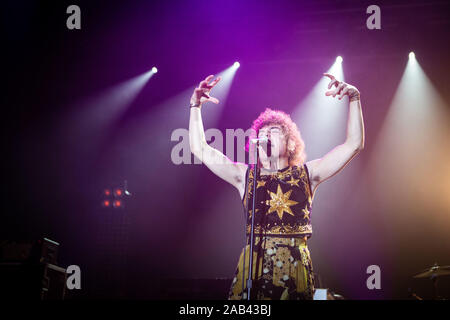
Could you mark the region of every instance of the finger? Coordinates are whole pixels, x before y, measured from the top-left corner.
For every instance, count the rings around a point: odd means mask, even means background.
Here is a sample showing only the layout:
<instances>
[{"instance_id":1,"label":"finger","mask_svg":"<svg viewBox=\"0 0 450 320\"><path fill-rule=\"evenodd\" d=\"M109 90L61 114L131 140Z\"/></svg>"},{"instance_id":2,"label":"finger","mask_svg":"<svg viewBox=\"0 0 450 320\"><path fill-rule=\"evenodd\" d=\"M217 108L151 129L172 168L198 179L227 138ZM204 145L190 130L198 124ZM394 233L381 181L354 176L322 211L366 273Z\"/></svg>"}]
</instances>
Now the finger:
<instances>
[{"instance_id":1,"label":"finger","mask_svg":"<svg viewBox=\"0 0 450 320\"><path fill-rule=\"evenodd\" d=\"M199 85L200 89L201 88L208 86L208 84L214 76L215 75L209 75L209 76L204 79L206 80L201 81Z\"/></svg>"},{"instance_id":2,"label":"finger","mask_svg":"<svg viewBox=\"0 0 450 320\"><path fill-rule=\"evenodd\" d=\"M335 90L333 94L333 98L334 97L343 89L345 85L344 83L340 83Z\"/></svg>"},{"instance_id":3,"label":"finger","mask_svg":"<svg viewBox=\"0 0 450 320\"><path fill-rule=\"evenodd\" d=\"M327 96L332 96L334 97L339 91L340 90L341 90L340 86L344 84L341 83L336 89L328 91L324 94Z\"/></svg>"},{"instance_id":4,"label":"finger","mask_svg":"<svg viewBox=\"0 0 450 320\"><path fill-rule=\"evenodd\" d=\"M208 81L204 80L200 82L198 87L201 88L205 88L203 87L207 86L207 82Z\"/></svg>"},{"instance_id":5,"label":"finger","mask_svg":"<svg viewBox=\"0 0 450 320\"><path fill-rule=\"evenodd\" d=\"M344 96L348 92L349 88L347 85L342 91L340 95L339 96L339 100L341 100Z\"/></svg>"},{"instance_id":6,"label":"finger","mask_svg":"<svg viewBox=\"0 0 450 320\"><path fill-rule=\"evenodd\" d=\"M207 86L204 86L210 90L219 82L221 78L220 77L214 80L214 81L209 84L205 85Z\"/></svg>"},{"instance_id":7,"label":"finger","mask_svg":"<svg viewBox=\"0 0 450 320\"><path fill-rule=\"evenodd\" d=\"M201 89L202 93L204 93L208 94L211 90L210 88L201 88L200 91Z\"/></svg>"},{"instance_id":8,"label":"finger","mask_svg":"<svg viewBox=\"0 0 450 320\"><path fill-rule=\"evenodd\" d=\"M211 83L210 85L209 83L209 87L212 89L221 79L221 77L219 77L212 82Z\"/></svg>"},{"instance_id":9,"label":"finger","mask_svg":"<svg viewBox=\"0 0 450 320\"><path fill-rule=\"evenodd\" d=\"M200 88L201 94L201 96L207 97L208 99L210 98L209 94L210 90L207 88L202 88L201 90Z\"/></svg>"},{"instance_id":10,"label":"finger","mask_svg":"<svg viewBox=\"0 0 450 320\"><path fill-rule=\"evenodd\" d=\"M334 90L333 97L336 97L344 87L344 84L342 83L340 83L336 88L336 89Z\"/></svg>"},{"instance_id":11,"label":"finger","mask_svg":"<svg viewBox=\"0 0 450 320\"><path fill-rule=\"evenodd\" d=\"M337 79L335 79L331 81L328 86L328 89L330 89L333 85L338 86L339 82Z\"/></svg>"},{"instance_id":12,"label":"finger","mask_svg":"<svg viewBox=\"0 0 450 320\"><path fill-rule=\"evenodd\" d=\"M210 90L209 88L196 88L195 90L195 94L199 97L204 96L204 94L208 94Z\"/></svg>"},{"instance_id":13,"label":"finger","mask_svg":"<svg viewBox=\"0 0 450 320\"><path fill-rule=\"evenodd\" d=\"M202 96L203 90L200 88L195 88L194 91L195 96L199 98L200 97Z\"/></svg>"},{"instance_id":14,"label":"finger","mask_svg":"<svg viewBox=\"0 0 450 320\"><path fill-rule=\"evenodd\" d=\"M323 74L323 75L328 77L332 80L336 79L335 78L332 74L326 73Z\"/></svg>"},{"instance_id":15,"label":"finger","mask_svg":"<svg viewBox=\"0 0 450 320\"><path fill-rule=\"evenodd\" d=\"M211 97L207 100L216 104L220 103L219 102L219 100L218 99L214 97Z\"/></svg>"}]
</instances>

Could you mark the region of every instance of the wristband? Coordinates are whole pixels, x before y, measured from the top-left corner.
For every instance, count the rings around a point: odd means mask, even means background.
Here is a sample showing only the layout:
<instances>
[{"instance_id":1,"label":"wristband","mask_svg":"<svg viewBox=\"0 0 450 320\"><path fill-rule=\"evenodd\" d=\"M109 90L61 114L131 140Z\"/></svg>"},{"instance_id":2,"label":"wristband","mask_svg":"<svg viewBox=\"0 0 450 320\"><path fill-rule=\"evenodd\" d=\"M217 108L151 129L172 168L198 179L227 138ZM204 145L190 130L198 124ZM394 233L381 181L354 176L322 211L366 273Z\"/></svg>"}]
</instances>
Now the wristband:
<instances>
[{"instance_id":1,"label":"wristband","mask_svg":"<svg viewBox=\"0 0 450 320\"><path fill-rule=\"evenodd\" d=\"M350 96L349 94L349 100L350 102L355 101L361 100L360 99L360 95L359 91L357 91L353 92Z\"/></svg>"},{"instance_id":2,"label":"wristband","mask_svg":"<svg viewBox=\"0 0 450 320\"><path fill-rule=\"evenodd\" d=\"M200 108L201 106L201 104L200 103L194 104L191 103L190 106L190 108L196 107Z\"/></svg>"}]
</instances>

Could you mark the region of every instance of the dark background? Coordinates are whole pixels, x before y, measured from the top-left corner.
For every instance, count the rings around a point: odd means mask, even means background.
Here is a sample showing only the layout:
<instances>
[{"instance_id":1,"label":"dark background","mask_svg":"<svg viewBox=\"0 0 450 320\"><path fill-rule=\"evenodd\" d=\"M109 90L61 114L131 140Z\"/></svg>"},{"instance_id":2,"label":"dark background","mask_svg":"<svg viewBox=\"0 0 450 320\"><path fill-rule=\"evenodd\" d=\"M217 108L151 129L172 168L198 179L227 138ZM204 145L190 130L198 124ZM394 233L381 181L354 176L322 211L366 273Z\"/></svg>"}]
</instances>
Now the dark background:
<instances>
[{"instance_id":1,"label":"dark background","mask_svg":"<svg viewBox=\"0 0 450 320\"><path fill-rule=\"evenodd\" d=\"M2 98L3 140L3 206L0 227L0 239L35 239L45 236L61 243L59 262L61 266L80 265L82 272L82 290L70 294L78 298L109 297L154 299L167 298L167 279L232 278L243 242L242 208L235 189L220 181L203 165L174 165L169 157L174 144L169 137L175 128L188 128L188 100L177 101L178 106L166 102L196 84L209 74L217 73L238 60L241 64L216 127L223 131L227 128L246 128L267 105L291 112L338 56L343 56L346 81L356 85L362 93L367 146L354 162L359 171L346 170L318 189L312 214L315 233L310 243L314 267L326 286L350 299L407 299L409 287L422 296L431 297L431 284L426 280L414 280L409 276L435 263L450 264L448 234L450 222L437 226L431 209L425 217L413 213L405 220L391 219L392 214L363 201L355 203L351 190L365 188L358 177L371 156L372 147L402 75L408 53L414 51L427 75L447 106L450 100L449 65L450 6L448 1L378 1L382 11L382 29L370 31L365 27L367 1L9 1L2 3L2 54L4 81ZM115 112L86 102L109 88L148 70L155 65L160 70L141 91L134 102L104 127L98 124ZM121 184L126 179L133 196L129 198L123 211L105 211L100 207L102 188ZM375 263L382 268L382 290L370 291L366 288L366 267ZM82 30L68 30L66 8L73 3L81 7ZM442 278L442 293L449 295L448 279ZM430 208L407 204L422 212ZM307 160L323 156L310 152ZM439 214L450 214L448 206Z\"/></svg>"}]
</instances>

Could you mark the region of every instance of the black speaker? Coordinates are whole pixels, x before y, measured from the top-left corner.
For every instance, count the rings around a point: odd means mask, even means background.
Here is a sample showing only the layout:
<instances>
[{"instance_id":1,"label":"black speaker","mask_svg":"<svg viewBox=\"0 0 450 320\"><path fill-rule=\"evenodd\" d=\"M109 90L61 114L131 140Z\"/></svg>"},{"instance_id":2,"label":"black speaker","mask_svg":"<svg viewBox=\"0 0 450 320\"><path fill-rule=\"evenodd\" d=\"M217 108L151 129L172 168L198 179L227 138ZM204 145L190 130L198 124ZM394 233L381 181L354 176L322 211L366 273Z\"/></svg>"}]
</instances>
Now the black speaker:
<instances>
[{"instance_id":1,"label":"black speaker","mask_svg":"<svg viewBox=\"0 0 450 320\"><path fill-rule=\"evenodd\" d=\"M33 300L64 299L65 295L67 274L65 269L57 266L57 256L59 243L46 238L31 242L23 241L0 241L0 292L2 299L23 300Z\"/></svg>"}]
</instances>

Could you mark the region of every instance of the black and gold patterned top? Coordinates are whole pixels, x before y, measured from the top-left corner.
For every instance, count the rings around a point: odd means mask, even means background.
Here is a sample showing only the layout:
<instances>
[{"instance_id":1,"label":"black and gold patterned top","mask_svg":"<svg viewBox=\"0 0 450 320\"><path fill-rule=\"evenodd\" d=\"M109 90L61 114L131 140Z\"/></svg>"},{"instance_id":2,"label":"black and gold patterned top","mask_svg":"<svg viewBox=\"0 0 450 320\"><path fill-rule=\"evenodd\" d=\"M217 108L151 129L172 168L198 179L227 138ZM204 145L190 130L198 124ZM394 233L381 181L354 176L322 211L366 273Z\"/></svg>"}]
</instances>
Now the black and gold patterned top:
<instances>
[{"instance_id":1,"label":"black and gold patterned top","mask_svg":"<svg viewBox=\"0 0 450 320\"><path fill-rule=\"evenodd\" d=\"M310 218L312 203L312 195L307 167L303 164L302 166L290 166L280 170L273 174L267 175L260 175L260 169L257 169L258 173L257 188L255 224L254 234L257 236L296 237L312 237L312 228ZM252 208L253 202L254 165L249 165L246 175L246 180L245 193L242 200L245 212L247 213L247 236L250 236L252 210L247 210L247 208Z\"/></svg>"}]
</instances>

